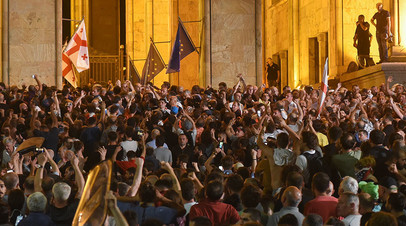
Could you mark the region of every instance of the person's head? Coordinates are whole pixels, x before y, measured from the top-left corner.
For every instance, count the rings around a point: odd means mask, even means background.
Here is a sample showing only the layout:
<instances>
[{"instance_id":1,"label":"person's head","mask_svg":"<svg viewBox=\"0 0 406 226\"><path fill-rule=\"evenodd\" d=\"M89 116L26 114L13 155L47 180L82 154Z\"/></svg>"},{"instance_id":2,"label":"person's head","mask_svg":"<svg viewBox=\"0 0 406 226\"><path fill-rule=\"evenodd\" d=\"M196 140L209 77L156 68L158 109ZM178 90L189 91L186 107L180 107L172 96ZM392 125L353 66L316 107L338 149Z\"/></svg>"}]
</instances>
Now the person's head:
<instances>
[{"instance_id":1,"label":"person's head","mask_svg":"<svg viewBox=\"0 0 406 226\"><path fill-rule=\"evenodd\" d=\"M334 126L330 128L328 132L328 137L331 143L337 142L340 138L342 136L343 132L341 128L337 126Z\"/></svg>"},{"instance_id":2,"label":"person's head","mask_svg":"<svg viewBox=\"0 0 406 226\"><path fill-rule=\"evenodd\" d=\"M286 149L288 147L289 141L289 135L285 133L279 133L277 136L277 146L280 148Z\"/></svg>"},{"instance_id":3,"label":"person's head","mask_svg":"<svg viewBox=\"0 0 406 226\"><path fill-rule=\"evenodd\" d=\"M155 188L150 182L146 181L141 184L139 190L139 194L141 201L145 203L149 203L154 202L156 197L156 193Z\"/></svg>"},{"instance_id":4,"label":"person's head","mask_svg":"<svg viewBox=\"0 0 406 226\"><path fill-rule=\"evenodd\" d=\"M288 173L286 179L286 183L285 181L286 186L294 186L298 188L298 189L302 189L304 185L304 178L302 174L296 171L293 171Z\"/></svg>"},{"instance_id":5,"label":"person's head","mask_svg":"<svg viewBox=\"0 0 406 226\"><path fill-rule=\"evenodd\" d=\"M188 144L188 139L186 135L184 134L180 134L178 137L178 142L180 147L182 147L186 146L187 142Z\"/></svg>"},{"instance_id":6,"label":"person's head","mask_svg":"<svg viewBox=\"0 0 406 226\"><path fill-rule=\"evenodd\" d=\"M316 195L322 193L326 193L329 191L329 187L330 179L328 175L326 173L322 172L318 172L313 176L312 183L312 189L315 193Z\"/></svg>"},{"instance_id":7,"label":"person's head","mask_svg":"<svg viewBox=\"0 0 406 226\"><path fill-rule=\"evenodd\" d=\"M25 202L25 196L23 191L19 189L15 189L11 190L8 196L8 204L11 210L17 209L18 210L22 210Z\"/></svg>"},{"instance_id":8,"label":"person's head","mask_svg":"<svg viewBox=\"0 0 406 226\"><path fill-rule=\"evenodd\" d=\"M302 134L302 140L301 151L307 151L310 149L316 149L318 145L319 145L317 135L313 133L308 131L304 131Z\"/></svg>"},{"instance_id":9,"label":"person's head","mask_svg":"<svg viewBox=\"0 0 406 226\"><path fill-rule=\"evenodd\" d=\"M384 143L385 135L383 131L376 129L370 132L370 140L372 144L377 145L382 145Z\"/></svg>"},{"instance_id":10,"label":"person's head","mask_svg":"<svg viewBox=\"0 0 406 226\"><path fill-rule=\"evenodd\" d=\"M44 212L47 204L47 198L40 192L35 192L28 197L27 202L27 206L31 213L32 212Z\"/></svg>"},{"instance_id":11,"label":"person's head","mask_svg":"<svg viewBox=\"0 0 406 226\"><path fill-rule=\"evenodd\" d=\"M241 214L240 220L241 218L241 223L245 224L246 223L254 223L252 222L260 223L261 219L261 212L258 210L254 208L247 208L246 210L245 208Z\"/></svg>"},{"instance_id":12,"label":"person's head","mask_svg":"<svg viewBox=\"0 0 406 226\"><path fill-rule=\"evenodd\" d=\"M3 181L5 185L7 191L18 188L19 182L19 178L17 174L13 172L9 172L11 173L6 173L3 177Z\"/></svg>"},{"instance_id":13,"label":"person's head","mask_svg":"<svg viewBox=\"0 0 406 226\"><path fill-rule=\"evenodd\" d=\"M350 151L355 146L356 142L354 135L350 133L345 133L340 139L341 146L344 151Z\"/></svg>"},{"instance_id":14,"label":"person's head","mask_svg":"<svg viewBox=\"0 0 406 226\"><path fill-rule=\"evenodd\" d=\"M193 181L194 180L188 179L190 178L186 178L182 180L180 184L181 186L182 198L187 201L190 201L194 199L197 192L195 185Z\"/></svg>"},{"instance_id":15,"label":"person's head","mask_svg":"<svg viewBox=\"0 0 406 226\"><path fill-rule=\"evenodd\" d=\"M130 188L130 187L131 186L126 183L122 182L118 182L117 185L118 195L121 196L126 196Z\"/></svg>"},{"instance_id":16,"label":"person's head","mask_svg":"<svg viewBox=\"0 0 406 226\"><path fill-rule=\"evenodd\" d=\"M358 18L358 22L364 22L365 18L365 16L363 15L359 15ZM354 91L354 87L353 85L353 89ZM359 86L358 89L359 91Z\"/></svg>"},{"instance_id":17,"label":"person's head","mask_svg":"<svg viewBox=\"0 0 406 226\"><path fill-rule=\"evenodd\" d=\"M321 216L317 214L310 214L306 216L303 222L303 226L323 226L323 220Z\"/></svg>"},{"instance_id":18,"label":"person's head","mask_svg":"<svg viewBox=\"0 0 406 226\"><path fill-rule=\"evenodd\" d=\"M273 63L273 59L271 58L267 58L266 64L267 62L268 65L272 65Z\"/></svg>"},{"instance_id":19,"label":"person's head","mask_svg":"<svg viewBox=\"0 0 406 226\"><path fill-rule=\"evenodd\" d=\"M71 193L71 188L67 183L63 182L59 182L53 185L52 192L54 200L58 202L67 202Z\"/></svg>"},{"instance_id":20,"label":"person's head","mask_svg":"<svg viewBox=\"0 0 406 226\"><path fill-rule=\"evenodd\" d=\"M362 192L358 195L359 201L359 212L360 214L364 214L372 211L375 205L375 201L371 196L370 194L363 192Z\"/></svg>"},{"instance_id":21,"label":"person's head","mask_svg":"<svg viewBox=\"0 0 406 226\"><path fill-rule=\"evenodd\" d=\"M340 184L338 192L340 195L344 193L350 193L357 194L358 192L358 184L357 180L349 176L345 176Z\"/></svg>"},{"instance_id":22,"label":"person's head","mask_svg":"<svg viewBox=\"0 0 406 226\"><path fill-rule=\"evenodd\" d=\"M376 7L379 12L383 10L383 3L378 3L377 2Z\"/></svg>"},{"instance_id":23,"label":"person's head","mask_svg":"<svg viewBox=\"0 0 406 226\"><path fill-rule=\"evenodd\" d=\"M231 174L226 180L225 187L228 194L239 193L240 193L241 189L243 188L244 182L243 178L240 175L236 174Z\"/></svg>"},{"instance_id":24,"label":"person's head","mask_svg":"<svg viewBox=\"0 0 406 226\"><path fill-rule=\"evenodd\" d=\"M260 202L262 194L261 190L256 186L251 184L246 184L241 191L241 199L242 203L245 208L253 208L257 207Z\"/></svg>"},{"instance_id":25,"label":"person's head","mask_svg":"<svg viewBox=\"0 0 406 226\"><path fill-rule=\"evenodd\" d=\"M4 182L0 177L0 198L1 200L4 196L6 192L6 187Z\"/></svg>"},{"instance_id":26,"label":"person's head","mask_svg":"<svg viewBox=\"0 0 406 226\"><path fill-rule=\"evenodd\" d=\"M358 137L359 141L363 142L368 140L368 132L364 130L360 130L358 133Z\"/></svg>"},{"instance_id":27,"label":"person's head","mask_svg":"<svg viewBox=\"0 0 406 226\"><path fill-rule=\"evenodd\" d=\"M208 217L204 216L200 216L198 217L197 217L191 220L190 221L189 225L192 226L212 226L212 222L211 221Z\"/></svg>"},{"instance_id":28,"label":"person's head","mask_svg":"<svg viewBox=\"0 0 406 226\"><path fill-rule=\"evenodd\" d=\"M302 196L301 192L297 187L293 186L288 186L283 193L282 198L282 202L284 207L297 207L301 201L302 200Z\"/></svg>"},{"instance_id":29,"label":"person's head","mask_svg":"<svg viewBox=\"0 0 406 226\"><path fill-rule=\"evenodd\" d=\"M165 143L165 137L164 135L160 135L156 137L156 146L158 147L162 147Z\"/></svg>"},{"instance_id":30,"label":"person's head","mask_svg":"<svg viewBox=\"0 0 406 226\"><path fill-rule=\"evenodd\" d=\"M341 194L338 200L337 207L337 215L339 216L346 217L349 215L351 215L358 214L359 208L359 199L357 195L352 193L345 193Z\"/></svg>"},{"instance_id":31,"label":"person's head","mask_svg":"<svg viewBox=\"0 0 406 226\"><path fill-rule=\"evenodd\" d=\"M383 226L381 225L390 226L396 226L398 225L397 220L394 215L391 214L386 212L380 211L382 212L379 212L372 214L371 218L368 220L366 225L371 226Z\"/></svg>"},{"instance_id":32,"label":"person's head","mask_svg":"<svg viewBox=\"0 0 406 226\"><path fill-rule=\"evenodd\" d=\"M386 208L392 212L402 212L405 207L406 207L406 200L405 196L401 193L390 193L388 199L386 203Z\"/></svg>"},{"instance_id":33,"label":"person's head","mask_svg":"<svg viewBox=\"0 0 406 226\"><path fill-rule=\"evenodd\" d=\"M228 156L224 156L221 160L222 166L224 169L224 170L228 170L232 169L232 166L234 162L234 160L232 156L226 155Z\"/></svg>"},{"instance_id":34,"label":"person's head","mask_svg":"<svg viewBox=\"0 0 406 226\"><path fill-rule=\"evenodd\" d=\"M278 226L298 226L299 224L298 219L292 214L290 213L285 215L279 219Z\"/></svg>"},{"instance_id":35,"label":"person's head","mask_svg":"<svg viewBox=\"0 0 406 226\"><path fill-rule=\"evenodd\" d=\"M212 181L208 183L206 187L206 197L211 201L216 201L220 200L223 195L223 185L221 182L217 181Z\"/></svg>"}]
</instances>

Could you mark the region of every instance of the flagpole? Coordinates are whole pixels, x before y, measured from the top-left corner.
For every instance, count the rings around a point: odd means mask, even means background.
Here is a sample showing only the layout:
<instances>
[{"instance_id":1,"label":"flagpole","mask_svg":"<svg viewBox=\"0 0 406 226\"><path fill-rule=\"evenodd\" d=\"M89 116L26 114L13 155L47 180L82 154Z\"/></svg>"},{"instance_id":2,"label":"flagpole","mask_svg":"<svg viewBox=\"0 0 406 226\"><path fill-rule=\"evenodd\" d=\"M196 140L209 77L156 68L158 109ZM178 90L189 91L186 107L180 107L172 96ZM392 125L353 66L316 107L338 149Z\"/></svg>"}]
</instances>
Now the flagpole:
<instances>
[{"instance_id":1,"label":"flagpole","mask_svg":"<svg viewBox=\"0 0 406 226\"><path fill-rule=\"evenodd\" d=\"M75 34L77 32L80 26L78 26L76 26L75 31L72 33ZM69 44L72 40L72 36L73 38L72 34L69 41L67 44L68 47ZM79 24L83 22L82 21L84 21L84 18L83 16L82 20L79 20L81 21L77 24L81 25ZM62 52L64 52L63 50Z\"/></svg>"},{"instance_id":2,"label":"flagpole","mask_svg":"<svg viewBox=\"0 0 406 226\"><path fill-rule=\"evenodd\" d=\"M187 36L191 42L192 45L197 53L200 54L195 45L194 44L194 43L191 38L188 32L184 26L183 22L179 16L178 19L181 25Z\"/></svg>"}]
</instances>

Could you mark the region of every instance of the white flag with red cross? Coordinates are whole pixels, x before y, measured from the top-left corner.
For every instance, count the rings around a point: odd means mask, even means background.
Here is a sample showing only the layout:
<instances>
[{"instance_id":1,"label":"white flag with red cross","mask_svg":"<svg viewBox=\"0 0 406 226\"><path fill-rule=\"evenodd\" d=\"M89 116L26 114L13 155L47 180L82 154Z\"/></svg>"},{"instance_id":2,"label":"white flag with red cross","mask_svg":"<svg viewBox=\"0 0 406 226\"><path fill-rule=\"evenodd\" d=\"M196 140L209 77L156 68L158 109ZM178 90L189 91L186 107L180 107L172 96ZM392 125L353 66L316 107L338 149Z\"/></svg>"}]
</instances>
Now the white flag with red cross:
<instances>
[{"instance_id":1,"label":"white flag with red cross","mask_svg":"<svg viewBox=\"0 0 406 226\"><path fill-rule=\"evenodd\" d=\"M89 56L87 44L87 40L84 20L82 20L76 31L71 39L68 44L64 51L69 58L75 66L78 72L81 72L85 70L89 69Z\"/></svg>"}]
</instances>

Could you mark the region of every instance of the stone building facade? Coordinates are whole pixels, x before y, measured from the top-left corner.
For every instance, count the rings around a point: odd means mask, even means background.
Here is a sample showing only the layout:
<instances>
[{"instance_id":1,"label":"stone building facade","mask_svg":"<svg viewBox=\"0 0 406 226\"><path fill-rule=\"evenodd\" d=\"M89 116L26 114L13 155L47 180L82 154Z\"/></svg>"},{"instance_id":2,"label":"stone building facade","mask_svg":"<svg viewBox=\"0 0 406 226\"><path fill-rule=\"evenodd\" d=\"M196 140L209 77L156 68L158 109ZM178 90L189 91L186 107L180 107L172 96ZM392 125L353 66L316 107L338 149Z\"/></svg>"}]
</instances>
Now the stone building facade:
<instances>
[{"instance_id":1,"label":"stone building facade","mask_svg":"<svg viewBox=\"0 0 406 226\"><path fill-rule=\"evenodd\" d=\"M62 0L47 1L31 0L1 0L1 56L2 80L8 84L33 84L30 74L39 74L48 84L61 86L61 50L63 39L72 34L78 21L83 18L86 24L90 56L117 56L124 53L126 63L120 65L124 71L128 71L130 60L140 73L143 67L151 39L153 40L165 63L168 63L177 29L178 18L182 19L187 30L198 51L191 54L181 62L181 72L167 75L164 70L153 81L158 86L166 81L189 88L196 84L203 87L210 85L216 87L219 82L225 81L231 86L237 82L236 75L240 73L244 75L248 83L259 85L266 83L264 70L266 58L271 57L281 66L282 85L289 85L294 88L306 84L317 84L321 79L324 61L329 56L330 78L338 78L347 71L348 64L356 59L356 50L352 45L358 14L364 14L368 22L376 11L375 5L378 0L353 1L349 0L116 0ZM392 48L394 56L402 56L404 50L406 33L406 0L383 0L384 8L390 11L396 46ZM376 40L371 45L371 54L376 59L378 54ZM375 28L371 27L371 33L375 36Z\"/></svg>"}]
</instances>

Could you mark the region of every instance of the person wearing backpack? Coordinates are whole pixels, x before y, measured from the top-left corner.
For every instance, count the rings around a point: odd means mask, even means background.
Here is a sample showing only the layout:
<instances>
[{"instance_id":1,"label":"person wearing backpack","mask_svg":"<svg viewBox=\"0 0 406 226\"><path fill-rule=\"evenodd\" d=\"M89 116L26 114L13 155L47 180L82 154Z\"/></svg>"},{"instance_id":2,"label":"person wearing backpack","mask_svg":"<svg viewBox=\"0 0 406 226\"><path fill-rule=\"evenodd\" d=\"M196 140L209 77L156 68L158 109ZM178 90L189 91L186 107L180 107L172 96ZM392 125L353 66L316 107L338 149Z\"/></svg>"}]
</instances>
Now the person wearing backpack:
<instances>
[{"instance_id":1,"label":"person wearing backpack","mask_svg":"<svg viewBox=\"0 0 406 226\"><path fill-rule=\"evenodd\" d=\"M319 145L317 135L312 132L308 131L304 131L300 140L300 152L301 154L297 157L296 161L296 165L302 170L305 181L306 187L310 187L312 178L315 173L322 171L323 167L321 152L315 150Z\"/></svg>"},{"instance_id":2,"label":"person wearing backpack","mask_svg":"<svg viewBox=\"0 0 406 226\"><path fill-rule=\"evenodd\" d=\"M355 165L358 161L359 160L352 156L351 157L350 153L355 146L356 144L356 140L353 134L349 133L345 133L340 139L341 147L342 147L340 153L333 156L332 159L332 168L335 168L340 173L341 177L349 176L355 178Z\"/></svg>"}]
</instances>

